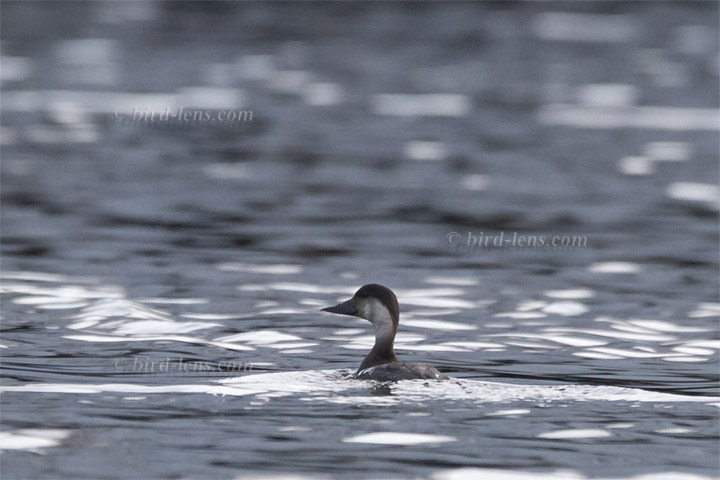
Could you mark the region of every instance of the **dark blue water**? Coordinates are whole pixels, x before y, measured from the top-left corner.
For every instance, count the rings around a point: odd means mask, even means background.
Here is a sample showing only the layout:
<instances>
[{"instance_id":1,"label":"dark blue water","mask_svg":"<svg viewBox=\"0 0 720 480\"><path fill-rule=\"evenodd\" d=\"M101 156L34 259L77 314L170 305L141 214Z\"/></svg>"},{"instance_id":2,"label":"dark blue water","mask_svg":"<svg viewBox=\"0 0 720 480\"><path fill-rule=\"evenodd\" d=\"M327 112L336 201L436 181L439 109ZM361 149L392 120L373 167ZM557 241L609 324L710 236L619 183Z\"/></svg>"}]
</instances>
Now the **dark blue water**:
<instances>
[{"instance_id":1,"label":"dark blue water","mask_svg":"<svg viewBox=\"0 0 720 480\"><path fill-rule=\"evenodd\" d=\"M1 194L2 356L0 459L4 478L367 478L710 479L718 476L719 235L718 6L714 2L361 4L2 2ZM447 383L404 382L387 386L347 379L374 341L368 322L318 312L370 282L388 285L399 297L402 318L395 350L403 360L430 362L455 379Z\"/></svg>"}]
</instances>

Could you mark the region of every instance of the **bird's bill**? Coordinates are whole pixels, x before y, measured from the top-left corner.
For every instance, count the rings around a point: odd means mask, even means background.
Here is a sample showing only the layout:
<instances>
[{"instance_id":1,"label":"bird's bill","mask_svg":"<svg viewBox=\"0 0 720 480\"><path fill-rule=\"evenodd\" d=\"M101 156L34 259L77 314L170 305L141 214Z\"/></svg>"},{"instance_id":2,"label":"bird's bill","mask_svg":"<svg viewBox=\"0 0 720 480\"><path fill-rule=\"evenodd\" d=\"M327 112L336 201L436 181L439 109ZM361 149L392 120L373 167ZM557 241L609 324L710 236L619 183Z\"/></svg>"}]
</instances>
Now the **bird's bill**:
<instances>
[{"instance_id":1,"label":"bird's bill","mask_svg":"<svg viewBox=\"0 0 720 480\"><path fill-rule=\"evenodd\" d=\"M353 304L352 299L346 301L335 306L323 308L321 311L325 311L331 313L347 315L356 316L358 312Z\"/></svg>"}]
</instances>

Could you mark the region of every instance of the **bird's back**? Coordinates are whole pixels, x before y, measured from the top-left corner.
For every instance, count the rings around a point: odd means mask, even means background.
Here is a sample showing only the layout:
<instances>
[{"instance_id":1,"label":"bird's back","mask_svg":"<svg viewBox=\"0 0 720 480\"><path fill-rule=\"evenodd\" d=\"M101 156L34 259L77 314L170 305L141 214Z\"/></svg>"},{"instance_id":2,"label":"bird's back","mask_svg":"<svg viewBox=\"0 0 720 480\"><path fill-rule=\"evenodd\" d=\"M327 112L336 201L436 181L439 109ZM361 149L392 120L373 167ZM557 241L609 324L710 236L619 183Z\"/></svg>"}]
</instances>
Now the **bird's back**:
<instances>
[{"instance_id":1,"label":"bird's back","mask_svg":"<svg viewBox=\"0 0 720 480\"><path fill-rule=\"evenodd\" d=\"M449 378L430 365L422 363L398 362L392 362L360 370L355 374L356 378L365 380L388 381L393 381L417 379L422 379L445 380Z\"/></svg>"}]
</instances>

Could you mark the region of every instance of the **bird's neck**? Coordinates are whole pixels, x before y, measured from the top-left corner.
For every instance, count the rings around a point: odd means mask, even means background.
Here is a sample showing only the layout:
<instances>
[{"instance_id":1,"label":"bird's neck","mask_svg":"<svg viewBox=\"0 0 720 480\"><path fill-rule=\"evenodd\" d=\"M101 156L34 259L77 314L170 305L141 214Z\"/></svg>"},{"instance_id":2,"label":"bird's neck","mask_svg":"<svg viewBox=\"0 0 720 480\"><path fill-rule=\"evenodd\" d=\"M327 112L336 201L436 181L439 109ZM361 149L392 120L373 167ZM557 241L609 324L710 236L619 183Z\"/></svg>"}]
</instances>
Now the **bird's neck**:
<instances>
[{"instance_id":1,"label":"bird's neck","mask_svg":"<svg viewBox=\"0 0 720 480\"><path fill-rule=\"evenodd\" d=\"M379 365L396 362L399 361L395 355L393 346L396 332L393 322L373 322L375 333L375 343L371 351L365 358L358 370L359 371Z\"/></svg>"}]
</instances>

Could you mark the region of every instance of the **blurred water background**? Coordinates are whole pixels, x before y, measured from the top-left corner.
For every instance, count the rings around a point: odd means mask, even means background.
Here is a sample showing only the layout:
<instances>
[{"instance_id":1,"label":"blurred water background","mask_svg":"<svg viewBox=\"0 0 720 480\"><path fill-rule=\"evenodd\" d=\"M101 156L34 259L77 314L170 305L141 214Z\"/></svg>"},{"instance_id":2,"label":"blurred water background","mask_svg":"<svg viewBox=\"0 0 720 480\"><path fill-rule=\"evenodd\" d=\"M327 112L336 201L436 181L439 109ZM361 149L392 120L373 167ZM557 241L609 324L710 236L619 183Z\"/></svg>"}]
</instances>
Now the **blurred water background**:
<instances>
[{"instance_id":1,"label":"blurred water background","mask_svg":"<svg viewBox=\"0 0 720 480\"><path fill-rule=\"evenodd\" d=\"M560 479L605 478L706 479L720 476L718 461L718 239L718 61L718 2L493 2L471 3L3 2L1 8L1 112L2 424L0 461L4 478L311 478ZM357 367L373 341L368 323L318 312L372 281L395 289L403 311L396 350L403 360L430 362L458 380L441 385L406 383L381 386L346 380L342 374ZM579 244L537 246L539 238ZM507 242L523 236L535 246Z\"/></svg>"}]
</instances>

